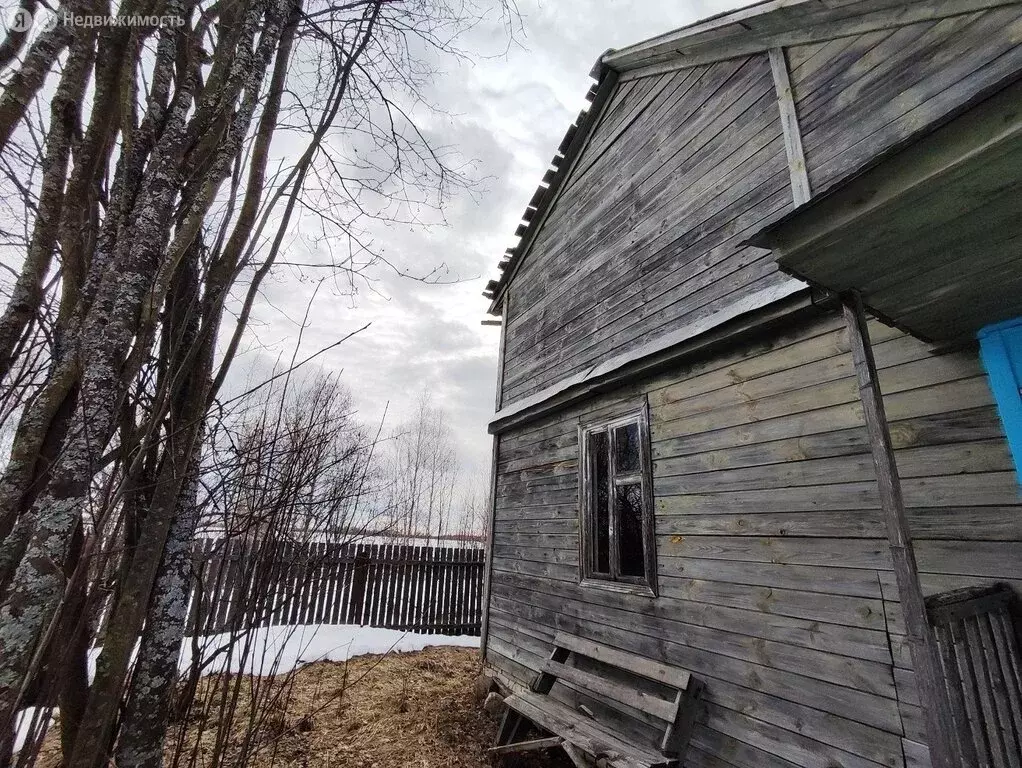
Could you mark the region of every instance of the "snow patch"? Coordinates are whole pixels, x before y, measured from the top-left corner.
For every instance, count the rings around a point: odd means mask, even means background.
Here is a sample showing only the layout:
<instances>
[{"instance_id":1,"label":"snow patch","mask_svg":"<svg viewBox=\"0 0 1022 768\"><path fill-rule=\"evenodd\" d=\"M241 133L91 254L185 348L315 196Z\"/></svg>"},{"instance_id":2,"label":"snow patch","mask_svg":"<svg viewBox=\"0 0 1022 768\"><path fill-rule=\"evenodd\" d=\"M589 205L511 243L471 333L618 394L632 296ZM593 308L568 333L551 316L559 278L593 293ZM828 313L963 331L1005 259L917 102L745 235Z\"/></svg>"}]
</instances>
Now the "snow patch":
<instances>
[{"instance_id":1,"label":"snow patch","mask_svg":"<svg viewBox=\"0 0 1022 768\"><path fill-rule=\"evenodd\" d=\"M413 633L396 630L349 625L299 625L260 628L249 631L248 636L239 635L229 662L225 651L215 655L216 649L226 648L231 638L230 633L184 638L179 658L179 669L182 673L191 666L194 647L198 647L200 659L213 659L202 671L204 675L225 672L253 674L282 674L294 668L319 661L343 661L359 655L417 651L430 646L451 646L479 648L480 637ZM17 714L15 752L19 752L32 729L33 718L37 715L36 707L27 707ZM91 683L95 673L96 661L102 648L92 648L88 656L88 675Z\"/></svg>"},{"instance_id":2,"label":"snow patch","mask_svg":"<svg viewBox=\"0 0 1022 768\"><path fill-rule=\"evenodd\" d=\"M368 654L417 651L429 646L453 646L479 648L479 637L413 633L396 630L348 625L300 625L259 628L249 632L248 637L237 642L228 661L226 651L214 656L215 651L228 645L231 635L227 633L203 637L198 640L200 658L214 660L203 669L203 674L221 673L225 671L259 675L264 674L280 674L300 666L318 661L344 661L352 657ZM193 638L186 638L179 659L179 668L182 672L191 666L193 653Z\"/></svg>"}]
</instances>

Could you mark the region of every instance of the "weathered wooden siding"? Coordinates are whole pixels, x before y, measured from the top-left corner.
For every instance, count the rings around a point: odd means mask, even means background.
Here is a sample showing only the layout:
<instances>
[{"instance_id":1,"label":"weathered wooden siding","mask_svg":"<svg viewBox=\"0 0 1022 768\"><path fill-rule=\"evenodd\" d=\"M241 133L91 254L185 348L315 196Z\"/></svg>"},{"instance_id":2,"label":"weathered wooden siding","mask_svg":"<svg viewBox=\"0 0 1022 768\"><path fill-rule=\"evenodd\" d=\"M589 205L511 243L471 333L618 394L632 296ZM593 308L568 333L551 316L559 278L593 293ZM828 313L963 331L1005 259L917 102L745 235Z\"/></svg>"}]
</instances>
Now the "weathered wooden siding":
<instances>
[{"instance_id":1,"label":"weathered wooden siding","mask_svg":"<svg viewBox=\"0 0 1022 768\"><path fill-rule=\"evenodd\" d=\"M506 319L506 363L501 396L505 406L660 336L667 329L711 314L745 295L782 279L768 253L741 245L746 237L790 210L792 199L774 86L766 53L629 80L620 84L541 227L509 290L514 299ZM850 174L878 155L1022 70L1022 13L1017 6L967 14L787 49L800 131L812 188L816 193Z\"/></svg>"},{"instance_id":2,"label":"weathered wooden siding","mask_svg":"<svg viewBox=\"0 0 1022 768\"><path fill-rule=\"evenodd\" d=\"M781 278L765 252L739 245L744 238L792 206L779 115L768 61L765 54L623 83L610 103L513 282L507 328L503 402L505 406L590 366L610 351L621 353L655 337L673 325L705 316L733 300L735 293L762 288Z\"/></svg>"},{"instance_id":3,"label":"weathered wooden siding","mask_svg":"<svg viewBox=\"0 0 1022 768\"><path fill-rule=\"evenodd\" d=\"M852 365L840 316L825 315L667 373L500 437L488 660L508 682L526 683L548 652L554 629L563 629L690 669L705 680L707 705L686 764L693 766L928 766L918 707ZM986 381L972 352L933 357L923 344L876 323L870 324L926 593L997 578L1022 587L1022 512L1017 483ZM646 394L651 408L660 598L654 599L578 587L577 423L618 402Z\"/></svg>"},{"instance_id":4,"label":"weathered wooden siding","mask_svg":"<svg viewBox=\"0 0 1022 768\"><path fill-rule=\"evenodd\" d=\"M813 190L819 192L925 126L938 121L988 89L1022 70L1022 11L1016 6L975 13L789 49L793 86L809 174Z\"/></svg>"}]
</instances>

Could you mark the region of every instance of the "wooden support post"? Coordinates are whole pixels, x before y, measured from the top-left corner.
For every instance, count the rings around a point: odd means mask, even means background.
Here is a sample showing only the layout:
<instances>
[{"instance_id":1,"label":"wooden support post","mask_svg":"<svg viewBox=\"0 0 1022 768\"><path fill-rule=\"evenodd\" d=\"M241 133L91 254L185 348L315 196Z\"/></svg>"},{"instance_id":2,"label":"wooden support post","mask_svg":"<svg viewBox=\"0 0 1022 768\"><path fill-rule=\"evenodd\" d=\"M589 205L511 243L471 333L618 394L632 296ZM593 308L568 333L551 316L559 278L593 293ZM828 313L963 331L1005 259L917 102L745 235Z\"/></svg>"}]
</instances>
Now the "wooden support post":
<instances>
[{"instance_id":1,"label":"wooden support post","mask_svg":"<svg viewBox=\"0 0 1022 768\"><path fill-rule=\"evenodd\" d=\"M518 712L510 707L506 707L497 733L495 746L504 746L519 741L527 726L527 722L523 716Z\"/></svg>"},{"instance_id":2,"label":"wooden support post","mask_svg":"<svg viewBox=\"0 0 1022 768\"><path fill-rule=\"evenodd\" d=\"M812 195L801 137L801 132L792 90L786 55L783 48L771 48L768 53L780 114L794 204L797 207L809 201Z\"/></svg>"},{"instance_id":3,"label":"wooden support post","mask_svg":"<svg viewBox=\"0 0 1022 768\"><path fill-rule=\"evenodd\" d=\"M931 761L934 768L961 768L962 764L936 639L928 619L921 587L887 420L861 298L856 292L843 297L843 307L865 420L876 471L880 500L887 527L889 543L910 649L914 672L926 725Z\"/></svg>"},{"instance_id":4,"label":"wooden support post","mask_svg":"<svg viewBox=\"0 0 1022 768\"><path fill-rule=\"evenodd\" d=\"M492 564L497 495L498 472L499 436L494 434L492 444L489 509L488 514L488 525L486 533L484 575L481 597L480 654L485 662L488 636L490 591L491 593ZM509 302L509 292L505 291L502 303L502 325L498 352L495 409L499 412L503 402L503 381Z\"/></svg>"}]
</instances>

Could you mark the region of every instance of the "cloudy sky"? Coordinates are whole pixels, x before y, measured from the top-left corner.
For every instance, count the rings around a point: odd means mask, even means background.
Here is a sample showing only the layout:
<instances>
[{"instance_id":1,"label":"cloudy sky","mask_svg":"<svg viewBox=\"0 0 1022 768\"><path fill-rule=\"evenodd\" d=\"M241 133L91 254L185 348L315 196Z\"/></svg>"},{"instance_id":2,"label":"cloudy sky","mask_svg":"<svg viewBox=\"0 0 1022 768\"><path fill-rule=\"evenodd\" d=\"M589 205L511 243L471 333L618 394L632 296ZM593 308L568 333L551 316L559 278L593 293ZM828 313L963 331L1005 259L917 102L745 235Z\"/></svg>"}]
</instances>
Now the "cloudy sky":
<instances>
[{"instance_id":1,"label":"cloudy sky","mask_svg":"<svg viewBox=\"0 0 1022 768\"><path fill-rule=\"evenodd\" d=\"M392 227L377 234L388 257L401 267L422 272L443 262L456 284L424 285L381 269L371 291L363 290L352 300L327 287L317 292L302 343L303 355L312 352L369 323L370 327L318 360L325 369L339 371L353 393L364 421L377 422L387 404L392 426L407 416L424 387L446 412L455 433L463 468L462 490L484 489L489 471L490 440L485 427L493 412L498 328L481 325L488 303L480 294L487 280L497 276L496 263L506 247L514 244L513 231L568 126L585 103L583 97L592 82L587 75L598 55L609 48L620 48L744 3L726 0L655 2L639 0L527 0L518 3L522 22L509 49L507 32L498 15L473 29L460 43L475 54L473 62L445 61L429 95L439 109L451 116L432 128L474 164L472 173L479 185L474 193L456 195L444 210L446 225L427 228ZM288 352L314 283L289 281L267 288L267 305L262 307L261 358Z\"/></svg>"}]
</instances>

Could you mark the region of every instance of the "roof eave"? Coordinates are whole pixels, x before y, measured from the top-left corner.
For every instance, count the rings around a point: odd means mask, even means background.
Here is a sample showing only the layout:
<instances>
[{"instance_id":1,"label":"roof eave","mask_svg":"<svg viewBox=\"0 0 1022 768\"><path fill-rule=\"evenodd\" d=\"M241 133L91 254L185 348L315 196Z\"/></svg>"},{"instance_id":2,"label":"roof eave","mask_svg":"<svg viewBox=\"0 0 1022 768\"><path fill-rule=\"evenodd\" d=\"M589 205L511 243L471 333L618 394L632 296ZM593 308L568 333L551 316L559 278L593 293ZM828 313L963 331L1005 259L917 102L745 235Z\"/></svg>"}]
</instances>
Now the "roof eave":
<instances>
[{"instance_id":1,"label":"roof eave","mask_svg":"<svg viewBox=\"0 0 1022 768\"><path fill-rule=\"evenodd\" d=\"M599 56L589 74L596 82L587 93L589 108L581 113L566 133L539 186L527 206L518 231L520 238L518 244L506 251L508 259L503 272L492 293L488 314L499 316L503 313L501 307L507 287L528 251L563 183L588 139L593 127L616 85L618 72L605 63L605 57L614 50L610 49Z\"/></svg>"}]
</instances>

